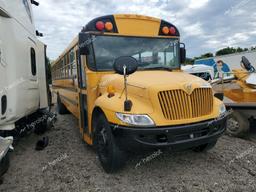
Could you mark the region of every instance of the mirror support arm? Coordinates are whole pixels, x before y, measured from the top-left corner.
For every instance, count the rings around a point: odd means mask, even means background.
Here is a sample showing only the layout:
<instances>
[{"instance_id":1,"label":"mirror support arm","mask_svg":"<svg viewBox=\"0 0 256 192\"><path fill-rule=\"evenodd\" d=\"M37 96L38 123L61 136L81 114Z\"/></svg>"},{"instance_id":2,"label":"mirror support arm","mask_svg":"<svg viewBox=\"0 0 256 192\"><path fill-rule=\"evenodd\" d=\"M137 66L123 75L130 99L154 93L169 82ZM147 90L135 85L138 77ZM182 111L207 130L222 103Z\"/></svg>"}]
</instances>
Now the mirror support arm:
<instances>
[{"instance_id":1,"label":"mirror support arm","mask_svg":"<svg viewBox=\"0 0 256 192\"><path fill-rule=\"evenodd\" d=\"M124 81L125 98L124 105L124 111L131 111L132 106L132 102L129 100L128 99L127 81L127 70L126 72L127 68L125 64L123 67Z\"/></svg>"},{"instance_id":2,"label":"mirror support arm","mask_svg":"<svg viewBox=\"0 0 256 192\"><path fill-rule=\"evenodd\" d=\"M36 0L31 0L31 4L34 4L35 6L39 6L39 2L35 1Z\"/></svg>"},{"instance_id":3,"label":"mirror support arm","mask_svg":"<svg viewBox=\"0 0 256 192\"><path fill-rule=\"evenodd\" d=\"M124 65L123 69L124 71L124 82L125 96L125 101L129 100L128 99L127 86L127 78L126 71L127 67Z\"/></svg>"}]
</instances>

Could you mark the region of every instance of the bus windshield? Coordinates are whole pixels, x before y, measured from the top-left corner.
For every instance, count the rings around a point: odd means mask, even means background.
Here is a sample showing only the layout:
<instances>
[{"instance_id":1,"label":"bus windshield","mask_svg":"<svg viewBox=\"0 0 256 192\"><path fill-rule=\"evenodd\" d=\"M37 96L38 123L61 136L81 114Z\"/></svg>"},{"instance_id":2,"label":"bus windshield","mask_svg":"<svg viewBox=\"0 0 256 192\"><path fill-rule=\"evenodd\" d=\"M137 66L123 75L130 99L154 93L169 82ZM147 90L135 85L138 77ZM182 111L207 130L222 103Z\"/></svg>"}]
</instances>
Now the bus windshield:
<instances>
[{"instance_id":1,"label":"bus windshield","mask_svg":"<svg viewBox=\"0 0 256 192\"><path fill-rule=\"evenodd\" d=\"M99 36L101 35L92 37L93 41L94 63L95 68L99 71L113 70L113 66L115 59L121 56L131 56L137 59L139 66L139 70L162 69L166 69L171 70L180 68L178 56L179 44L178 39L170 38L157 38L135 37L113 36Z\"/></svg>"}]
</instances>

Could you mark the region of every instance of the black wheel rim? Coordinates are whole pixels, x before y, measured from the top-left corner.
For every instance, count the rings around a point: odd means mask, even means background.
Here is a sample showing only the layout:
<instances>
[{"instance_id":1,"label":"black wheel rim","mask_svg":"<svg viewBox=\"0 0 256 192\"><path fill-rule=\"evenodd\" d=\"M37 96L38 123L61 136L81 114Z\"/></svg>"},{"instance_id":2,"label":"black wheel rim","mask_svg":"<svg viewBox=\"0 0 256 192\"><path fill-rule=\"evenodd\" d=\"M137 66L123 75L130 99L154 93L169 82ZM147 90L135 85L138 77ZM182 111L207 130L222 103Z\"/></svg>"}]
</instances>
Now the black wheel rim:
<instances>
[{"instance_id":1,"label":"black wheel rim","mask_svg":"<svg viewBox=\"0 0 256 192\"><path fill-rule=\"evenodd\" d=\"M239 124L237 120L233 118L232 118L228 120L227 124L228 130L232 133L237 133L238 132L240 128Z\"/></svg>"}]
</instances>

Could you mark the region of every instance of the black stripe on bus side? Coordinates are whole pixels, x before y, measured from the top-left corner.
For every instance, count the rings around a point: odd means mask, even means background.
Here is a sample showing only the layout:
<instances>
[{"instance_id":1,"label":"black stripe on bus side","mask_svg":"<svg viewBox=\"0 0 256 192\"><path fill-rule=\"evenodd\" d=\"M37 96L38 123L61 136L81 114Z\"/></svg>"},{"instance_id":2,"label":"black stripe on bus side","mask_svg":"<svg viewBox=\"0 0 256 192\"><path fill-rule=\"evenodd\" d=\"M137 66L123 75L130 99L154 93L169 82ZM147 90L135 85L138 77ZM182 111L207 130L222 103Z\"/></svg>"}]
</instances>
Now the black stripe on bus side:
<instances>
[{"instance_id":1,"label":"black stripe on bus side","mask_svg":"<svg viewBox=\"0 0 256 192\"><path fill-rule=\"evenodd\" d=\"M52 89L62 89L74 92L77 92L77 88L66 87L64 86L58 86L54 85L53 84Z\"/></svg>"},{"instance_id":2,"label":"black stripe on bus side","mask_svg":"<svg viewBox=\"0 0 256 192\"><path fill-rule=\"evenodd\" d=\"M75 101L66 97L67 96L60 95L61 99L63 99L70 103L72 103L74 105L78 106L78 102Z\"/></svg>"}]
</instances>

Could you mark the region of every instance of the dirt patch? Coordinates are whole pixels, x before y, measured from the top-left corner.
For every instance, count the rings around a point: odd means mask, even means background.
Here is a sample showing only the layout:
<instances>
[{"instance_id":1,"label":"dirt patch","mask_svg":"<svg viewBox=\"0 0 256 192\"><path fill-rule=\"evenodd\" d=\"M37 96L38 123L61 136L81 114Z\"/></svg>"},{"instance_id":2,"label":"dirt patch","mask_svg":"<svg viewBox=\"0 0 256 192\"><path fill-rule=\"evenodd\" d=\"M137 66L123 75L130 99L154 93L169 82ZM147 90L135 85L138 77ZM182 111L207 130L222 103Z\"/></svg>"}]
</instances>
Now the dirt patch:
<instances>
[{"instance_id":1,"label":"dirt patch","mask_svg":"<svg viewBox=\"0 0 256 192\"><path fill-rule=\"evenodd\" d=\"M256 191L256 140L252 137L245 140L224 135L220 139L214 149L204 153L197 153L190 151L179 152L163 151L149 152L137 155L130 154L126 165L120 172L110 175L105 173L100 165L94 150L82 142L77 124L77 120L71 115L58 116L55 127L43 135L49 137L49 145L44 151L34 151L36 141L44 136L37 136L33 134L21 140L15 150L10 156L11 160L11 165L9 171L5 174L3 182L0 186L0 191L12 192L17 191L43 191L71 191L75 192L86 191L169 191ZM141 161L149 156L150 161Z\"/></svg>"}]
</instances>

